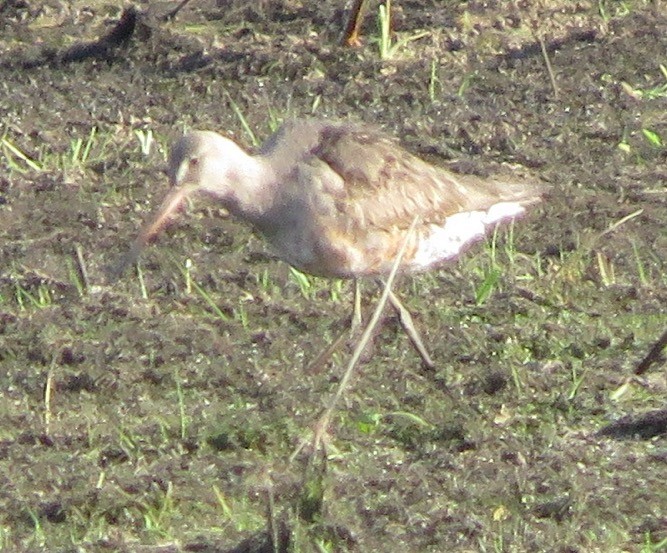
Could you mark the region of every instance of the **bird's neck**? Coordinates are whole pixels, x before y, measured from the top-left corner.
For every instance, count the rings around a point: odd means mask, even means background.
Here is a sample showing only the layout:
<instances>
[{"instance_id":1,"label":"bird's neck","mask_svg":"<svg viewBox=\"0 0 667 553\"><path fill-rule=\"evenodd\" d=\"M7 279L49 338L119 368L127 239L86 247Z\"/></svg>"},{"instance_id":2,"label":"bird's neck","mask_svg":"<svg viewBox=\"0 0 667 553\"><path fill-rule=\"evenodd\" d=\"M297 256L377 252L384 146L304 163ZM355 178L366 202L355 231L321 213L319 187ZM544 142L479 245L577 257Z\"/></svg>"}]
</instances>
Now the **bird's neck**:
<instances>
[{"instance_id":1,"label":"bird's neck","mask_svg":"<svg viewBox=\"0 0 667 553\"><path fill-rule=\"evenodd\" d=\"M231 193L228 199L228 208L235 216L254 222L262 218L263 214L270 210L274 202L275 192L273 171L264 163L262 159L254 156L248 156L231 177L233 185Z\"/></svg>"}]
</instances>

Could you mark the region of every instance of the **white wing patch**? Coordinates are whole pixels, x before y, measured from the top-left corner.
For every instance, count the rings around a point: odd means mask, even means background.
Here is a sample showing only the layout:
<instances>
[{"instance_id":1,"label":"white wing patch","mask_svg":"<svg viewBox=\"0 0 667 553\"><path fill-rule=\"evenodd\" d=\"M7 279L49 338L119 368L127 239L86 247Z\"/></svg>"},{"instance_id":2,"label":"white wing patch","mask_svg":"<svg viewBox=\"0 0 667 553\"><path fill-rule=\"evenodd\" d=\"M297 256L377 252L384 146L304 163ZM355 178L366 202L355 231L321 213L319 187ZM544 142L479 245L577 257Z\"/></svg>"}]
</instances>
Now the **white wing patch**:
<instances>
[{"instance_id":1,"label":"white wing patch","mask_svg":"<svg viewBox=\"0 0 667 553\"><path fill-rule=\"evenodd\" d=\"M473 211L457 213L446 218L443 225L431 225L430 230L421 239L414 257L410 263L410 268L414 270L424 270L439 262L453 259L457 257L471 244L481 239L500 222L511 220L525 213L525 208L517 202L502 202L495 204L485 211Z\"/></svg>"}]
</instances>

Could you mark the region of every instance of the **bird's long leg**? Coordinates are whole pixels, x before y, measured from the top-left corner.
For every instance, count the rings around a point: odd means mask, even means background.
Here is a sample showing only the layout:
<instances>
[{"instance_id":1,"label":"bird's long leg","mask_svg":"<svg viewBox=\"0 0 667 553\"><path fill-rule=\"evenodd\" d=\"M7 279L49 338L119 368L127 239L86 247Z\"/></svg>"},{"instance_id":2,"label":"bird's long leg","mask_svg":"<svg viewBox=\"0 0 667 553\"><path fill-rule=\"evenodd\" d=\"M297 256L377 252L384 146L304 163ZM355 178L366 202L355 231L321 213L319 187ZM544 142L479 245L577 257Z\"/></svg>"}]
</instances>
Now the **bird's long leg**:
<instances>
[{"instance_id":1,"label":"bird's long leg","mask_svg":"<svg viewBox=\"0 0 667 553\"><path fill-rule=\"evenodd\" d=\"M344 329L332 343L316 357L316 359L309 364L306 370L309 372L318 372L340 346L348 336L354 337L357 332L361 329L362 322L361 305L361 300L360 283L358 279L354 279L354 289L353 310L352 317L349 329Z\"/></svg>"},{"instance_id":2,"label":"bird's long leg","mask_svg":"<svg viewBox=\"0 0 667 553\"><path fill-rule=\"evenodd\" d=\"M357 47L361 45L361 42L359 37L360 33L360 28L362 23L365 4L367 0L353 0L353 4L350 10L349 16L344 33L343 40L343 45L348 46Z\"/></svg>"},{"instance_id":3,"label":"bird's long leg","mask_svg":"<svg viewBox=\"0 0 667 553\"><path fill-rule=\"evenodd\" d=\"M340 333L336 339L316 357L316 359L309 364L306 369L306 372L319 372L325 363L330 359L333 354L343 343L348 336L348 329L346 329Z\"/></svg>"},{"instance_id":4,"label":"bird's long leg","mask_svg":"<svg viewBox=\"0 0 667 553\"><path fill-rule=\"evenodd\" d=\"M360 358L379 322L386 305L387 301L391 301L394 307L400 306L403 311L408 312L391 292L391 287L397 274L410 239L419 220L418 214L410 226L404 241L395 259L384 286L382 293L375 309L367 325L364 329L359 340L356 345L347 367L340 380L339 385L328 406L322 414L315 426L312 441L313 451L317 451L325 436L336 406L349 384L355 368ZM292 461L303 447L303 442L290 457ZM411 321L409 312L406 317ZM430 360L427 353L426 357Z\"/></svg>"},{"instance_id":5,"label":"bird's long leg","mask_svg":"<svg viewBox=\"0 0 667 553\"><path fill-rule=\"evenodd\" d=\"M430 369L436 368L432 360L422 341L420 336L415 327L410 313L404 306L397 296L391 291L389 291L388 299L399 314L399 319L404 330L415 348L421 357L425 365Z\"/></svg>"},{"instance_id":6,"label":"bird's long leg","mask_svg":"<svg viewBox=\"0 0 667 553\"><path fill-rule=\"evenodd\" d=\"M430 369L434 369L435 365L428 352L415 326L411 315L409 311L402 303L398 297L390 290L388 294L388 300L392 305L399 315L399 320L404 331L410 340L413 346L419 354L425 366ZM347 328L321 353L317 357L308 367L307 371L319 371L323 364L327 362L331 356L340 346L348 334ZM354 281L354 302L352 320L349 332L353 337L361 326L360 283L356 278Z\"/></svg>"},{"instance_id":7,"label":"bird's long leg","mask_svg":"<svg viewBox=\"0 0 667 553\"><path fill-rule=\"evenodd\" d=\"M354 288L353 311L350 330L351 334L355 333L357 329L361 327L362 320L361 307L361 290L360 283L358 279L354 279Z\"/></svg>"}]
</instances>

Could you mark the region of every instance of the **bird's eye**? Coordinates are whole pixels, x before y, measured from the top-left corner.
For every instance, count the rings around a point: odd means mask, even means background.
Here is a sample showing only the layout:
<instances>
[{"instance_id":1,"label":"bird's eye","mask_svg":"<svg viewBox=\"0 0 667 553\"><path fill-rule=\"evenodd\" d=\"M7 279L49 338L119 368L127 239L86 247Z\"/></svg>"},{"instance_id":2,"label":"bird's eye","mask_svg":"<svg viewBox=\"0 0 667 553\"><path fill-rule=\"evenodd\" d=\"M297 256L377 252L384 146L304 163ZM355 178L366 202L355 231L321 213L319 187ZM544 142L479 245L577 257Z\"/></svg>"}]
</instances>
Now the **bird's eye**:
<instances>
[{"instance_id":1,"label":"bird's eye","mask_svg":"<svg viewBox=\"0 0 667 553\"><path fill-rule=\"evenodd\" d=\"M191 168L194 168L198 166L199 164L199 158L190 158L189 160L189 164Z\"/></svg>"}]
</instances>

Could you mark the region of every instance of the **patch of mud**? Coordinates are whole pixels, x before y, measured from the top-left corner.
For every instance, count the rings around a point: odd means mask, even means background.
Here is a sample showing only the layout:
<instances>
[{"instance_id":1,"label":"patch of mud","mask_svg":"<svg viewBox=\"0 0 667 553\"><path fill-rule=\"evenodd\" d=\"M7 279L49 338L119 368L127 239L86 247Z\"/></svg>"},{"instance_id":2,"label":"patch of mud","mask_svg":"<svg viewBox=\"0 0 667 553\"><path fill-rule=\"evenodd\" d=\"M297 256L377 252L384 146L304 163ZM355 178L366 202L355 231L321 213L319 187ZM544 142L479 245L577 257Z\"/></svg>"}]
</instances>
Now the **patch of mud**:
<instances>
[{"instance_id":1,"label":"patch of mud","mask_svg":"<svg viewBox=\"0 0 667 553\"><path fill-rule=\"evenodd\" d=\"M667 50L667 20L657 4L629 3L629 13L599 12L602 3L556 1L509 9L502 2L395 1L394 40L408 38L391 60L379 60L374 15L366 16L361 49L338 47L345 18L343 2L192 2L168 22L162 19L174 3L139 3L132 32L110 43L123 9L106 3L8 2L1 7L2 145L0 188L0 538L9 550L166 547L176 550L273 550L272 542L308 550L324 542L336 550L384 551L388 542L405 551L466 551L498 547L520 551L632 550L665 539L666 496L664 492L664 435L620 444L594 433L626 412L656 411L664 406L664 365L631 379L634 367L665 330L667 235L665 80L659 53ZM185 128L218 129L252 150L285 118L310 115L361 120L383 128L427 160L475 174L517 174L549 185L548 202L512 229L444 269L402 280L399 287L438 365L434 371L423 371L392 314L388 314L326 435L327 461L291 454L306 439L340 381L349 347L318 373L304 367L346 327L351 289L317 279L301 285L249 230L213 205L199 202L144 254L139 268L115 283L105 283L104 268L119 257L168 188L163 168L169 143ZM378 294L368 285L364 301L370 309ZM551 63L553 87L542 49Z\"/></svg>"}]
</instances>

